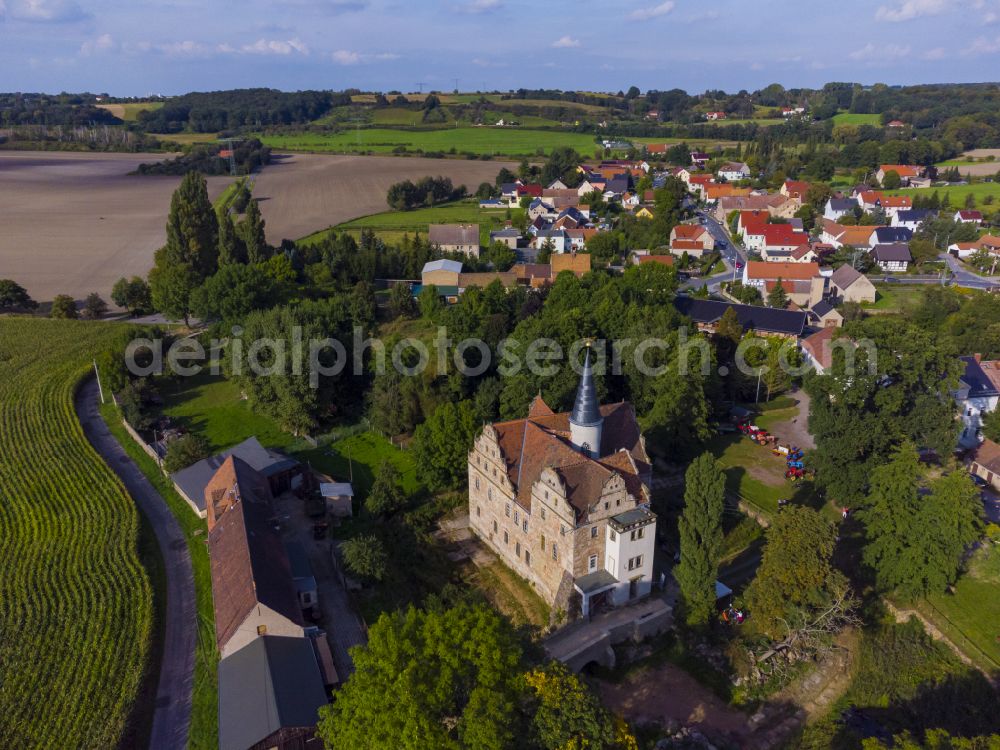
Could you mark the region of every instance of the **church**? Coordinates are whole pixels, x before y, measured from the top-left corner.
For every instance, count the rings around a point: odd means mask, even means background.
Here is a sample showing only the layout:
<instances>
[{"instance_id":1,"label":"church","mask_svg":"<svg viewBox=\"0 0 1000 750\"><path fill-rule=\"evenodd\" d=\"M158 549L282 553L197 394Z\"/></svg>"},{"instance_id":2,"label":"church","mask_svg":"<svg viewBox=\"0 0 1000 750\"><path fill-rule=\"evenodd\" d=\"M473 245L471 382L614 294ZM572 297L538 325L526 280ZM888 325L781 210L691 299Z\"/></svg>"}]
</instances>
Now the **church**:
<instances>
[{"instance_id":1,"label":"church","mask_svg":"<svg viewBox=\"0 0 1000 750\"><path fill-rule=\"evenodd\" d=\"M652 584L656 516L649 510L652 466L631 403L599 405L588 351L572 412L557 414L537 395L525 419L489 424L478 437L468 458L470 528L512 569L531 583L544 600L570 617L589 616L597 607L620 606L649 594Z\"/></svg>"}]
</instances>

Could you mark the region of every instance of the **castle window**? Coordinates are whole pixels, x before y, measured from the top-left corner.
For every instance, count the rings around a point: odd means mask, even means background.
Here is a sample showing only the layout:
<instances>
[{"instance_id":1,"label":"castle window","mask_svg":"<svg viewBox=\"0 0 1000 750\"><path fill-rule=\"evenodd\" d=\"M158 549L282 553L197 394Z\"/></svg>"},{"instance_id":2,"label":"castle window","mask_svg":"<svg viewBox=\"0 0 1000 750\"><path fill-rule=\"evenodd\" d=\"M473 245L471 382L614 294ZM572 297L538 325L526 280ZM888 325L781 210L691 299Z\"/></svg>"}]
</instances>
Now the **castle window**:
<instances>
[{"instance_id":1,"label":"castle window","mask_svg":"<svg viewBox=\"0 0 1000 750\"><path fill-rule=\"evenodd\" d=\"M507 544L509 543L509 535L507 531L505 529L504 536L504 543Z\"/></svg>"},{"instance_id":2,"label":"castle window","mask_svg":"<svg viewBox=\"0 0 1000 750\"><path fill-rule=\"evenodd\" d=\"M544 550L546 546L545 537L543 534L540 539L540 547L544 552Z\"/></svg>"},{"instance_id":3,"label":"castle window","mask_svg":"<svg viewBox=\"0 0 1000 750\"><path fill-rule=\"evenodd\" d=\"M508 517L512 516L511 515L511 507L509 502L505 504L505 515Z\"/></svg>"},{"instance_id":4,"label":"castle window","mask_svg":"<svg viewBox=\"0 0 1000 750\"><path fill-rule=\"evenodd\" d=\"M493 476L496 477L497 475L497 471L495 467L494 466L492 470L493 472Z\"/></svg>"},{"instance_id":5,"label":"castle window","mask_svg":"<svg viewBox=\"0 0 1000 750\"><path fill-rule=\"evenodd\" d=\"M610 541L614 542L617 538L616 532L614 530L610 530Z\"/></svg>"},{"instance_id":6,"label":"castle window","mask_svg":"<svg viewBox=\"0 0 1000 750\"><path fill-rule=\"evenodd\" d=\"M544 494L545 499L549 499L549 493L547 489Z\"/></svg>"},{"instance_id":7,"label":"castle window","mask_svg":"<svg viewBox=\"0 0 1000 750\"><path fill-rule=\"evenodd\" d=\"M633 542L638 539L642 539L644 536L644 527L640 527L640 528L632 531L630 537Z\"/></svg>"},{"instance_id":8,"label":"castle window","mask_svg":"<svg viewBox=\"0 0 1000 750\"><path fill-rule=\"evenodd\" d=\"M605 510L609 510L610 504L609 502L605 502L604 507Z\"/></svg>"},{"instance_id":9,"label":"castle window","mask_svg":"<svg viewBox=\"0 0 1000 750\"><path fill-rule=\"evenodd\" d=\"M541 519L544 520L546 519L546 511L544 507L542 507L540 513Z\"/></svg>"},{"instance_id":10,"label":"castle window","mask_svg":"<svg viewBox=\"0 0 1000 750\"><path fill-rule=\"evenodd\" d=\"M493 530L495 534L498 530L498 526L497 521L494 520L493 523Z\"/></svg>"},{"instance_id":11,"label":"castle window","mask_svg":"<svg viewBox=\"0 0 1000 750\"><path fill-rule=\"evenodd\" d=\"M491 487L489 488L488 489L488 494L487 492L488 497L488 501L489 499L491 501L493 498L492 491L492 487Z\"/></svg>"},{"instance_id":12,"label":"castle window","mask_svg":"<svg viewBox=\"0 0 1000 750\"><path fill-rule=\"evenodd\" d=\"M620 508L621 503L621 499L620 498L616 500L616 506L619 506Z\"/></svg>"},{"instance_id":13,"label":"castle window","mask_svg":"<svg viewBox=\"0 0 1000 750\"><path fill-rule=\"evenodd\" d=\"M519 557L521 556L521 546L519 542L517 542L515 546L516 556Z\"/></svg>"},{"instance_id":14,"label":"castle window","mask_svg":"<svg viewBox=\"0 0 1000 750\"><path fill-rule=\"evenodd\" d=\"M628 562L628 570L633 570L642 566L643 558L644 556L640 555L633 558L630 558Z\"/></svg>"},{"instance_id":15,"label":"castle window","mask_svg":"<svg viewBox=\"0 0 1000 750\"><path fill-rule=\"evenodd\" d=\"M519 524L519 512L518 510L514 510L513 517L514 523L515 525Z\"/></svg>"},{"instance_id":16,"label":"castle window","mask_svg":"<svg viewBox=\"0 0 1000 750\"><path fill-rule=\"evenodd\" d=\"M480 483L479 478L477 475L475 478L475 489L478 490L480 489Z\"/></svg>"},{"instance_id":17,"label":"castle window","mask_svg":"<svg viewBox=\"0 0 1000 750\"><path fill-rule=\"evenodd\" d=\"M558 560L558 548L556 543L553 543L552 548L552 559L554 560Z\"/></svg>"},{"instance_id":18,"label":"castle window","mask_svg":"<svg viewBox=\"0 0 1000 750\"><path fill-rule=\"evenodd\" d=\"M592 571L596 570L597 564L597 555L590 555L588 563L588 570Z\"/></svg>"},{"instance_id":19,"label":"castle window","mask_svg":"<svg viewBox=\"0 0 1000 750\"><path fill-rule=\"evenodd\" d=\"M522 522L522 528L524 533L528 533L528 519L524 518Z\"/></svg>"},{"instance_id":20,"label":"castle window","mask_svg":"<svg viewBox=\"0 0 1000 750\"><path fill-rule=\"evenodd\" d=\"M481 507L477 505L477 509L476 507L477 513L477 517L481 517Z\"/></svg>"},{"instance_id":21,"label":"castle window","mask_svg":"<svg viewBox=\"0 0 1000 750\"><path fill-rule=\"evenodd\" d=\"M598 526L594 525L591 529L591 538L597 538L598 534Z\"/></svg>"},{"instance_id":22,"label":"castle window","mask_svg":"<svg viewBox=\"0 0 1000 750\"><path fill-rule=\"evenodd\" d=\"M526 565L530 566L530 551L526 550L525 551L525 561Z\"/></svg>"},{"instance_id":23,"label":"castle window","mask_svg":"<svg viewBox=\"0 0 1000 750\"><path fill-rule=\"evenodd\" d=\"M584 442L581 447L581 451L585 453L590 453L591 451L589 443L585 442Z\"/></svg>"}]
</instances>

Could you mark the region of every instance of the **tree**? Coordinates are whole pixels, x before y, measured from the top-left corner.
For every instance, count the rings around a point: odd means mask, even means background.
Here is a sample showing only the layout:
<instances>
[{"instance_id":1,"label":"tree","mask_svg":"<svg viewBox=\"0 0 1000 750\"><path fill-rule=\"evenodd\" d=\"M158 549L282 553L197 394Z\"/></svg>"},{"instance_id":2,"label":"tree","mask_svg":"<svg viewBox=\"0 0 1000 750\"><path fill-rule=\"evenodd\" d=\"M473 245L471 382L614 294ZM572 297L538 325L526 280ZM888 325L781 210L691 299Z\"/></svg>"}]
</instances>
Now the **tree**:
<instances>
[{"instance_id":1,"label":"tree","mask_svg":"<svg viewBox=\"0 0 1000 750\"><path fill-rule=\"evenodd\" d=\"M228 264L247 263L246 249L241 238L237 232L229 212L222 212L219 218L219 238L218 263L220 268Z\"/></svg>"},{"instance_id":2,"label":"tree","mask_svg":"<svg viewBox=\"0 0 1000 750\"><path fill-rule=\"evenodd\" d=\"M982 432L985 438L994 442L1000 442L1000 410L994 409L993 411L986 413L982 420Z\"/></svg>"},{"instance_id":3,"label":"tree","mask_svg":"<svg viewBox=\"0 0 1000 750\"><path fill-rule=\"evenodd\" d=\"M125 308L129 314L133 316L152 309L152 297L150 288L147 282L140 277L135 276L130 279L122 277L114 284L110 297L116 306Z\"/></svg>"},{"instance_id":4,"label":"tree","mask_svg":"<svg viewBox=\"0 0 1000 750\"><path fill-rule=\"evenodd\" d=\"M362 535L342 542L341 549L345 564L350 571L357 575L370 580L379 581L383 580L387 574L388 570L389 556L383 543L376 535Z\"/></svg>"},{"instance_id":5,"label":"tree","mask_svg":"<svg viewBox=\"0 0 1000 750\"><path fill-rule=\"evenodd\" d=\"M155 264L149 275L149 284L153 307L171 319L182 319L188 324L191 311L192 294L199 284L201 278L195 269L187 264L165 264L165 256L162 249L157 251Z\"/></svg>"},{"instance_id":6,"label":"tree","mask_svg":"<svg viewBox=\"0 0 1000 750\"><path fill-rule=\"evenodd\" d=\"M518 707L523 696L523 649L511 625L486 604L462 604L450 608L414 609L381 615L369 630L368 644L351 649L355 670L338 693L335 703L321 708L317 734L328 747L340 750L404 750L517 747L528 729Z\"/></svg>"},{"instance_id":7,"label":"tree","mask_svg":"<svg viewBox=\"0 0 1000 750\"><path fill-rule=\"evenodd\" d=\"M778 277L774 287L768 294L767 301L769 306L775 308L783 309L787 306L788 302L787 294L783 286L782 278Z\"/></svg>"},{"instance_id":8,"label":"tree","mask_svg":"<svg viewBox=\"0 0 1000 750\"><path fill-rule=\"evenodd\" d=\"M394 318L404 317L409 318L414 317L417 312L417 306L410 289L408 283L397 283L391 288L388 303L389 314Z\"/></svg>"},{"instance_id":9,"label":"tree","mask_svg":"<svg viewBox=\"0 0 1000 750\"><path fill-rule=\"evenodd\" d=\"M413 450L417 464L421 466L429 488L433 491L458 488L467 477L467 458L477 431L474 410L470 401L462 401L458 403L447 402L437 407L424 424L417 427L414 437Z\"/></svg>"},{"instance_id":10,"label":"tree","mask_svg":"<svg viewBox=\"0 0 1000 750\"><path fill-rule=\"evenodd\" d=\"M718 564L723 542L722 522L725 500L725 476L721 467L711 454L705 452L689 466L685 476L685 506L678 523L681 559L673 572L678 582L685 619L689 625L706 625L713 615L716 599L715 584L718 574Z\"/></svg>"},{"instance_id":11,"label":"tree","mask_svg":"<svg viewBox=\"0 0 1000 750\"><path fill-rule=\"evenodd\" d=\"M586 248L595 260L613 262L619 259L621 254L621 234L617 232L598 232L586 240Z\"/></svg>"},{"instance_id":12,"label":"tree","mask_svg":"<svg viewBox=\"0 0 1000 750\"><path fill-rule=\"evenodd\" d=\"M266 241L265 232L265 223L260 211L258 199L250 199L244 220L239 224L239 233L246 249L247 262L252 264L265 262L271 257L272 252Z\"/></svg>"},{"instance_id":13,"label":"tree","mask_svg":"<svg viewBox=\"0 0 1000 750\"><path fill-rule=\"evenodd\" d=\"M0 312L17 309L30 310L37 308L38 304L30 297L24 288L12 280L8 279L0 279Z\"/></svg>"},{"instance_id":14,"label":"tree","mask_svg":"<svg viewBox=\"0 0 1000 750\"><path fill-rule=\"evenodd\" d=\"M435 285L431 284L423 287L417 299L421 317L432 321L436 320L438 314L445 309L445 304Z\"/></svg>"},{"instance_id":15,"label":"tree","mask_svg":"<svg viewBox=\"0 0 1000 750\"><path fill-rule=\"evenodd\" d=\"M929 493L920 491L922 473L916 449L911 445L902 445L889 463L873 471L871 487L865 506L859 514L866 531L865 562L875 571L876 583L882 591L897 591L902 597L910 598L942 591L956 580L963 556L967 548L978 536L982 511L982 504L975 486L964 471L953 472L929 482Z\"/></svg>"},{"instance_id":16,"label":"tree","mask_svg":"<svg viewBox=\"0 0 1000 750\"><path fill-rule=\"evenodd\" d=\"M169 442L164 459L164 467L166 471L172 473L188 467L206 458L211 455L211 449L204 439L193 433L188 433Z\"/></svg>"},{"instance_id":17,"label":"tree","mask_svg":"<svg viewBox=\"0 0 1000 750\"><path fill-rule=\"evenodd\" d=\"M884 174L882 181L882 186L884 189L891 190L899 189L901 185L901 178L899 174L896 170L890 170Z\"/></svg>"},{"instance_id":18,"label":"tree","mask_svg":"<svg viewBox=\"0 0 1000 750\"><path fill-rule=\"evenodd\" d=\"M203 321L238 321L252 311L266 309L279 303L282 296L275 282L262 265L244 265L237 262L220 266L217 273L206 279L204 283L192 292L190 303L191 312Z\"/></svg>"},{"instance_id":19,"label":"tree","mask_svg":"<svg viewBox=\"0 0 1000 750\"><path fill-rule=\"evenodd\" d=\"M85 300L82 312L83 317L91 320L95 320L104 316L107 312L108 308L107 304L98 293L94 292L87 296Z\"/></svg>"},{"instance_id":20,"label":"tree","mask_svg":"<svg viewBox=\"0 0 1000 750\"><path fill-rule=\"evenodd\" d=\"M72 296L60 294L56 295L52 303L50 314L51 318L74 319L78 318L78 313L75 301Z\"/></svg>"},{"instance_id":21,"label":"tree","mask_svg":"<svg viewBox=\"0 0 1000 750\"><path fill-rule=\"evenodd\" d=\"M553 661L544 667L537 668L526 673L525 678L533 704L532 709L532 746L554 750L566 748L608 748L616 742L613 718L603 707L598 699L575 674L560 662Z\"/></svg>"},{"instance_id":22,"label":"tree","mask_svg":"<svg viewBox=\"0 0 1000 750\"><path fill-rule=\"evenodd\" d=\"M365 503L365 509L373 515L380 516L390 515L403 506L407 499L399 484L398 473L393 465L387 460L383 460L379 467L374 481Z\"/></svg>"},{"instance_id":23,"label":"tree","mask_svg":"<svg viewBox=\"0 0 1000 750\"><path fill-rule=\"evenodd\" d=\"M845 577L831 565L831 559L836 541L836 529L820 513L804 506L789 506L779 512L773 524L766 532L766 542L760 567L746 594L752 618L760 632L775 640L786 638L795 630L807 622L820 610L844 595L847 585Z\"/></svg>"},{"instance_id":24,"label":"tree","mask_svg":"<svg viewBox=\"0 0 1000 750\"><path fill-rule=\"evenodd\" d=\"M206 179L196 172L188 172L182 180L181 184L173 194L167 224L167 242L163 250L163 262L165 266L185 265L193 270L199 281L215 272L218 264L218 221L216 213L208 197Z\"/></svg>"}]
</instances>

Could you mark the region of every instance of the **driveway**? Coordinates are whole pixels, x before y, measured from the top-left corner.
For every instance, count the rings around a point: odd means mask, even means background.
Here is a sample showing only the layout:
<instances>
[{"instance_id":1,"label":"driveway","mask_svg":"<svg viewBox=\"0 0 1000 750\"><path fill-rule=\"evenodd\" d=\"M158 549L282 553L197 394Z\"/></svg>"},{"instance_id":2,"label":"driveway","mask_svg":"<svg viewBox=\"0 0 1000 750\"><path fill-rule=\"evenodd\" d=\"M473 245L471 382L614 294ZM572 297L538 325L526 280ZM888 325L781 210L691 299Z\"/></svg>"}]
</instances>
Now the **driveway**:
<instances>
[{"instance_id":1,"label":"driveway","mask_svg":"<svg viewBox=\"0 0 1000 750\"><path fill-rule=\"evenodd\" d=\"M313 521L305 513L305 503L290 493L286 493L275 499L275 509L282 526L282 535L285 540L297 542L307 554L317 586L317 595L323 618L321 627L325 630L340 681L344 682L354 671L354 665L349 653L350 647L367 643L367 631L365 625L356 612L333 554L334 540L314 540L312 531Z\"/></svg>"},{"instance_id":2,"label":"driveway","mask_svg":"<svg viewBox=\"0 0 1000 750\"><path fill-rule=\"evenodd\" d=\"M152 527L164 561L166 584L166 606L162 656L150 742L150 750L184 750L187 746L191 712L197 627L193 571L187 543L181 528L163 499L109 431L99 414L99 393L95 379L89 379L78 391L75 405L84 433L95 449L122 481L135 502Z\"/></svg>"}]
</instances>

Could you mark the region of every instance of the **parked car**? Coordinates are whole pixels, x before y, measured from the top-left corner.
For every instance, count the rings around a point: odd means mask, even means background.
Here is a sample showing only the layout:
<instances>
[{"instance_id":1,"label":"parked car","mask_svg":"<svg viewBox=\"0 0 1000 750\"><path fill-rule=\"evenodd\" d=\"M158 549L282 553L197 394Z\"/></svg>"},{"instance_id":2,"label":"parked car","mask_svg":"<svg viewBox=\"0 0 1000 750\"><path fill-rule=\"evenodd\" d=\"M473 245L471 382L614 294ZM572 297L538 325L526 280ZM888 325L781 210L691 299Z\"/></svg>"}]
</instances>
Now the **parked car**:
<instances>
[{"instance_id":1,"label":"parked car","mask_svg":"<svg viewBox=\"0 0 1000 750\"><path fill-rule=\"evenodd\" d=\"M983 489L988 487L988 482L980 476L976 474L970 474L972 480L976 486Z\"/></svg>"}]
</instances>

